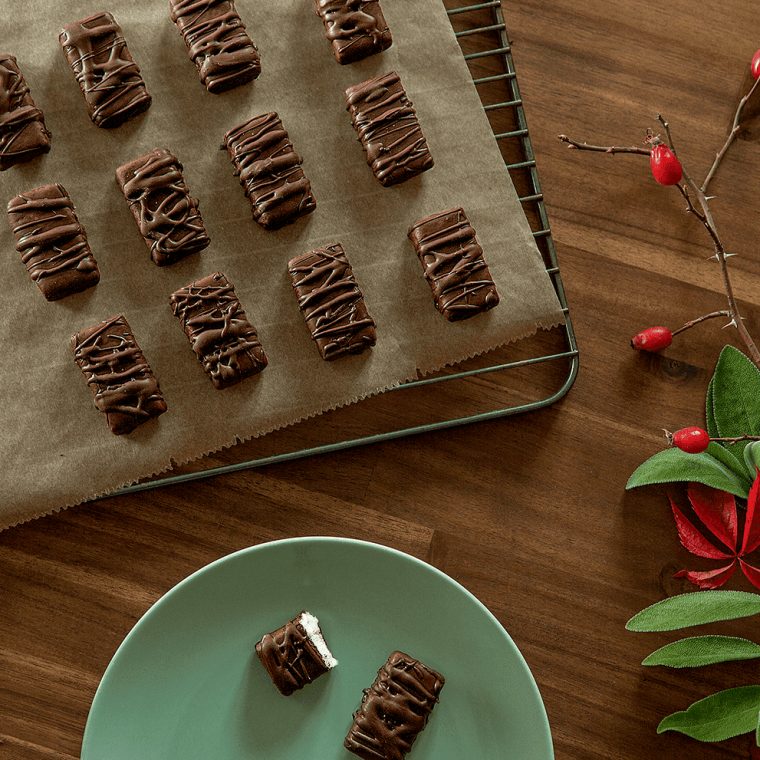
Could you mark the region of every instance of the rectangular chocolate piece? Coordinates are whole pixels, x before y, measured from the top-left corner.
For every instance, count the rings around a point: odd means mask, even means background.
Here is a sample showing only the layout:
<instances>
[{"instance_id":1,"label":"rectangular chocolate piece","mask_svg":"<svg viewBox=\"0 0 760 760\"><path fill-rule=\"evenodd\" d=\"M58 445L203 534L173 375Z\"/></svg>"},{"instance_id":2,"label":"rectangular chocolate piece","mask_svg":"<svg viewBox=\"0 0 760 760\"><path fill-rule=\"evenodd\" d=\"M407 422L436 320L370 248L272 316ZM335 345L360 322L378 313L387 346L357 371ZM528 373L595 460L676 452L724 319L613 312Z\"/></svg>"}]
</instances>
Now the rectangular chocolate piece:
<instances>
[{"instance_id":1,"label":"rectangular chocolate piece","mask_svg":"<svg viewBox=\"0 0 760 760\"><path fill-rule=\"evenodd\" d=\"M437 702L445 681L444 677L421 662L399 651L394 651L379 671L373 685L364 691L361 703L344 743L346 749L365 760L400 760L410 752L418 735L425 727L431 712Z\"/></svg>"},{"instance_id":2,"label":"rectangular chocolate piece","mask_svg":"<svg viewBox=\"0 0 760 760\"><path fill-rule=\"evenodd\" d=\"M392 36L383 14L379 0L315 0L316 11L324 23L326 38L331 42L335 59L341 64L348 64L388 49L392 44Z\"/></svg>"},{"instance_id":3,"label":"rectangular chocolate piece","mask_svg":"<svg viewBox=\"0 0 760 760\"><path fill-rule=\"evenodd\" d=\"M261 372L267 365L267 359L254 327L249 322L231 284L224 274L218 272L198 280L172 294L170 301L174 315L178 318L199 361L217 389L222 389L235 384L247 377Z\"/></svg>"},{"instance_id":4,"label":"rectangular chocolate piece","mask_svg":"<svg viewBox=\"0 0 760 760\"><path fill-rule=\"evenodd\" d=\"M353 125L365 150L367 162L378 180L385 186L398 184L432 168L434 163L412 104L408 97L397 73L392 72L348 88L346 92L347 108L351 116Z\"/></svg>"},{"instance_id":5,"label":"rectangular chocolate piece","mask_svg":"<svg viewBox=\"0 0 760 760\"><path fill-rule=\"evenodd\" d=\"M295 151L277 113L271 112L254 118L230 131L224 136L224 144L235 167L235 171L253 207L253 218L267 230L276 229L314 211L316 204L310 184L301 167L302 159Z\"/></svg>"},{"instance_id":6,"label":"rectangular chocolate piece","mask_svg":"<svg viewBox=\"0 0 760 760\"><path fill-rule=\"evenodd\" d=\"M367 310L362 293L354 277L352 269L340 244L335 244L329 247L317 249L292 259L288 266L293 288L308 327L323 359L332 360L347 354L359 354L376 343L376 325Z\"/></svg>"},{"instance_id":7,"label":"rectangular chocolate piece","mask_svg":"<svg viewBox=\"0 0 760 760\"><path fill-rule=\"evenodd\" d=\"M200 214L197 200L191 197L182 173L182 165L172 153L165 149L156 149L151 152L119 167L116 171L116 178L154 262L159 266L169 265L188 255L206 248L210 242Z\"/></svg>"},{"instance_id":8,"label":"rectangular chocolate piece","mask_svg":"<svg viewBox=\"0 0 760 760\"><path fill-rule=\"evenodd\" d=\"M423 267L425 277L430 285L436 307L449 321L467 319L498 305L500 299L475 233L463 209L457 208L429 216L418 221L412 226L408 233Z\"/></svg>"},{"instance_id":9,"label":"rectangular chocolate piece","mask_svg":"<svg viewBox=\"0 0 760 760\"><path fill-rule=\"evenodd\" d=\"M60 43L85 99L91 119L97 126L107 128L116 127L147 109L151 103L151 97L148 93L137 65L131 55L119 25L109 12L101 12L76 22L65 25L59 36Z\"/></svg>"},{"instance_id":10,"label":"rectangular chocolate piece","mask_svg":"<svg viewBox=\"0 0 760 760\"><path fill-rule=\"evenodd\" d=\"M338 664L327 646L317 618L308 611L304 611L277 630L264 636L255 646L256 654L280 693L287 696L302 688L333 668Z\"/></svg>"},{"instance_id":11,"label":"rectangular chocolate piece","mask_svg":"<svg viewBox=\"0 0 760 760\"><path fill-rule=\"evenodd\" d=\"M42 111L36 107L28 86L19 68L15 57L8 54L0 53L0 171L6 170L12 165L30 160L37 156L50 150L50 133L46 128Z\"/></svg>"},{"instance_id":12,"label":"rectangular chocolate piece","mask_svg":"<svg viewBox=\"0 0 760 760\"><path fill-rule=\"evenodd\" d=\"M197 67L201 81L210 93L219 93L258 78L261 70L259 54L236 10L233 0L169 0L171 17L183 36L190 57Z\"/></svg>"},{"instance_id":13,"label":"rectangular chocolate piece","mask_svg":"<svg viewBox=\"0 0 760 760\"><path fill-rule=\"evenodd\" d=\"M100 278L99 270L88 243L86 235L76 215L73 204L65 188L59 184L50 184L33 189L12 198L7 207L9 224L16 239L16 246L31 278L37 285L47 300L53 301L87 289L97 284Z\"/></svg>"},{"instance_id":14,"label":"rectangular chocolate piece","mask_svg":"<svg viewBox=\"0 0 760 760\"><path fill-rule=\"evenodd\" d=\"M110 430L117 435L128 434L141 424L165 412L167 408L156 379L133 335L124 316L115 316L103 322L81 331L72 337L71 342L77 364L82 371L93 394L96 408L105 414Z\"/></svg>"}]
</instances>

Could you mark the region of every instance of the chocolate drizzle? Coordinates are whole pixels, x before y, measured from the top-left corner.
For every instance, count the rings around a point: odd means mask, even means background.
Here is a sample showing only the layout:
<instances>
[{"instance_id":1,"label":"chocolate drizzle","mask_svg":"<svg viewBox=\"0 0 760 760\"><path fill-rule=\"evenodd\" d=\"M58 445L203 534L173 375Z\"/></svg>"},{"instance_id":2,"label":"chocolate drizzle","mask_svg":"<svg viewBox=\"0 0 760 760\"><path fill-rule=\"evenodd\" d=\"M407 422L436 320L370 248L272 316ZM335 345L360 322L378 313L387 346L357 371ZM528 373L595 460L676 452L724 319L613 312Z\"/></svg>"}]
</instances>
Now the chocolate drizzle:
<instances>
[{"instance_id":1,"label":"chocolate drizzle","mask_svg":"<svg viewBox=\"0 0 760 760\"><path fill-rule=\"evenodd\" d=\"M190 56L197 68L202 82L210 93L218 93L258 78L261 70L259 54L236 10L233 0L170 0L171 17L182 34Z\"/></svg>"},{"instance_id":2,"label":"chocolate drizzle","mask_svg":"<svg viewBox=\"0 0 760 760\"><path fill-rule=\"evenodd\" d=\"M414 245L433 293L436 308L450 321L464 320L495 307L500 299L475 233L463 209L459 208L445 211L425 218L415 223L409 231L409 237Z\"/></svg>"},{"instance_id":3,"label":"chocolate drizzle","mask_svg":"<svg viewBox=\"0 0 760 760\"><path fill-rule=\"evenodd\" d=\"M111 431L118 435L129 433L144 422L165 412L167 408L156 379L133 335L124 316L116 316L72 336L72 345L76 361L93 393L96 408L105 414Z\"/></svg>"},{"instance_id":4,"label":"chocolate drizzle","mask_svg":"<svg viewBox=\"0 0 760 760\"><path fill-rule=\"evenodd\" d=\"M437 702L445 681L444 677L417 660L399 651L394 651L379 671L372 686L364 690L360 709L355 713L353 723L344 742L345 748L365 760L401 760L409 753L416 738L425 727L431 712Z\"/></svg>"},{"instance_id":5,"label":"chocolate drizzle","mask_svg":"<svg viewBox=\"0 0 760 760\"><path fill-rule=\"evenodd\" d=\"M413 106L406 93L397 73L393 72L348 88L346 92L347 107L351 115L353 124L366 153L367 162L382 185L389 186L403 182L433 167L434 162L423 134Z\"/></svg>"},{"instance_id":6,"label":"chocolate drizzle","mask_svg":"<svg viewBox=\"0 0 760 760\"><path fill-rule=\"evenodd\" d=\"M182 165L172 153L165 149L156 149L151 152L119 167L116 172L116 177L154 262L160 266L168 265L188 255L206 248L210 242L199 212L197 200L191 197L182 173Z\"/></svg>"},{"instance_id":7,"label":"chocolate drizzle","mask_svg":"<svg viewBox=\"0 0 760 760\"><path fill-rule=\"evenodd\" d=\"M310 683L329 670L315 646L308 637L299 620L300 615L273 632L265 635L255 646L256 653L277 689L286 697Z\"/></svg>"},{"instance_id":8,"label":"chocolate drizzle","mask_svg":"<svg viewBox=\"0 0 760 760\"><path fill-rule=\"evenodd\" d=\"M7 206L9 223L16 240L16 246L32 280L36 283L47 300L53 301L96 285L100 277L98 267L89 247L85 232L78 220L71 200L63 185L55 184L36 188L14 197Z\"/></svg>"},{"instance_id":9,"label":"chocolate drizzle","mask_svg":"<svg viewBox=\"0 0 760 760\"><path fill-rule=\"evenodd\" d=\"M19 68L15 57L7 54L0 54L0 172L15 164L29 160L50 150L50 133L46 128L42 111L36 107L28 86Z\"/></svg>"},{"instance_id":10,"label":"chocolate drizzle","mask_svg":"<svg viewBox=\"0 0 760 760\"><path fill-rule=\"evenodd\" d=\"M150 107L151 101L138 67L131 55L119 25L110 13L102 12L65 26L59 36L60 43L77 80L88 107L90 117L97 126L108 128L115 127Z\"/></svg>"},{"instance_id":11,"label":"chocolate drizzle","mask_svg":"<svg viewBox=\"0 0 760 760\"><path fill-rule=\"evenodd\" d=\"M314 211L316 204L310 184L301 167L302 159L295 151L277 113L271 112L254 118L230 131L225 135L224 144L235 167L235 171L252 205L254 219L266 229L276 229Z\"/></svg>"},{"instance_id":12,"label":"chocolate drizzle","mask_svg":"<svg viewBox=\"0 0 760 760\"><path fill-rule=\"evenodd\" d=\"M289 261L289 271L300 308L323 359L331 360L347 354L359 353L376 344L375 324L368 312L360 289L354 277L352 269L340 243L314 250Z\"/></svg>"},{"instance_id":13,"label":"chocolate drizzle","mask_svg":"<svg viewBox=\"0 0 760 760\"><path fill-rule=\"evenodd\" d=\"M384 17L379 0L315 0L316 11L323 21L325 28L325 36L331 42L336 60L342 64L352 63L387 49L392 45L392 36Z\"/></svg>"},{"instance_id":14,"label":"chocolate drizzle","mask_svg":"<svg viewBox=\"0 0 760 760\"><path fill-rule=\"evenodd\" d=\"M170 300L174 315L178 318L200 362L217 389L222 389L237 383L249 376L257 374L267 366L267 359L254 327L250 324L231 284L223 274L217 272L175 292Z\"/></svg>"}]
</instances>

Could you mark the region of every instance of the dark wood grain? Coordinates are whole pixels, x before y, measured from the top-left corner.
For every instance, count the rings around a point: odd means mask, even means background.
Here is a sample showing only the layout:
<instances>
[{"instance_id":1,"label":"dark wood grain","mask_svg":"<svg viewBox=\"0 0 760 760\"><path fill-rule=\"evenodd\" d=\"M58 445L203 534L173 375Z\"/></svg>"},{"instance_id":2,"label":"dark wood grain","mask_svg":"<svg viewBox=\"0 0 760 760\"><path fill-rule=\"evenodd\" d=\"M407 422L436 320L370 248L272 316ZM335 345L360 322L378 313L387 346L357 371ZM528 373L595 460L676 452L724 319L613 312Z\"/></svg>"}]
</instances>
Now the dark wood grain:
<instances>
[{"instance_id":1,"label":"dark wood grain","mask_svg":"<svg viewBox=\"0 0 760 760\"><path fill-rule=\"evenodd\" d=\"M690 559L678 545L663 493L655 489L624 494L625 480L636 465L662 445L659 430L701 421L704 389L718 351L733 336L707 324L693 331L661 357L636 356L626 345L631 334L650 323L677 325L692 316L723 307L717 268L709 262L703 233L684 213L679 198L650 182L645 159L577 154L555 140L560 131L581 139L638 143L659 109L668 115L683 156L697 175L705 172L727 129L745 67L760 39L760 24L751 3L738 0L696 6L688 0L609 3L605 0L516 0L505 5L526 106L582 353L582 374L567 399L549 410L142 494L101 500L0 533L0 759L77 758L87 713L100 677L118 644L145 610L177 581L213 559L245 546L288 536L326 533L383 542L430 561L471 589L507 627L533 669L549 711L558 759L747 758L748 740L702 746L675 734L655 735L660 717L718 689L757 682L756 668L733 664L691 672L642 669L642 656L674 637L626 634L625 619L643 606L685 588L670 577ZM393 394L209 460L220 464L240 457L385 428L398 416L409 422L539 398L561 385L567 366L543 365L502 378L492 375L432 393ZM757 250L759 142L738 141L715 183L717 219L731 248L744 254L731 262L750 330L760 334L760 255ZM504 356L519 357L561 347L561 335L551 333L506 350ZM497 64L484 58L472 68L480 74L493 73ZM751 624L738 623L719 629L751 636Z\"/></svg>"}]
</instances>

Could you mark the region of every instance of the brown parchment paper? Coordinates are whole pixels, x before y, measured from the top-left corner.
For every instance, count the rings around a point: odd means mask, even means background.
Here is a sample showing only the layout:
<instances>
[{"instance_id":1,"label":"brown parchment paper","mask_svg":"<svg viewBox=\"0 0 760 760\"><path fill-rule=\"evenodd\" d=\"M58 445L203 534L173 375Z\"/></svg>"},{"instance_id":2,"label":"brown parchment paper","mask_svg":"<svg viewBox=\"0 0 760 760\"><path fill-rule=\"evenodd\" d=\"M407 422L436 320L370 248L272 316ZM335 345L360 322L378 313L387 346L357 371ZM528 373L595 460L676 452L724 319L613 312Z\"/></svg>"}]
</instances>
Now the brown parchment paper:
<instances>
[{"instance_id":1,"label":"brown parchment paper","mask_svg":"<svg viewBox=\"0 0 760 760\"><path fill-rule=\"evenodd\" d=\"M263 72L255 83L215 97L205 91L163 0L3 0L0 45L16 56L53 134L51 154L0 174L0 196L3 206L14 194L48 182L61 182L71 195L103 275L96 289L48 304L28 277L5 221L0 218L0 385L4 399L0 407L0 528L71 505L187 460L384 390L416 375L453 363L563 321L561 310L440 0L382 0L395 43L389 51L349 67L336 64L310 0L238 0L237 7L261 53ZM117 313L124 313L160 382L170 411L125 438L111 435L72 357L68 339L75 331ZM265 232L252 221L250 206L220 145L224 132L251 116L271 110L278 111L310 178L318 204L317 213L280 232ZM342 242L378 327L378 346L363 355L327 364L318 356L291 291L285 263L296 254L336 241ZM152 262L114 178L115 167L156 147L168 147L182 160L190 190L198 198L212 246L174 266L159 269ZM218 269L230 277L271 361L261 376L221 392L213 389L168 305L170 292ZM59 27L102 9L115 13L154 100L148 112L116 130L100 130L89 121L81 94L58 46ZM461 204L474 225L502 299L499 307L468 322L450 324L437 312L406 233L410 223L427 214ZM395 68L415 105L436 164L434 170L395 188L383 188L373 177L344 108L344 87Z\"/></svg>"}]
</instances>

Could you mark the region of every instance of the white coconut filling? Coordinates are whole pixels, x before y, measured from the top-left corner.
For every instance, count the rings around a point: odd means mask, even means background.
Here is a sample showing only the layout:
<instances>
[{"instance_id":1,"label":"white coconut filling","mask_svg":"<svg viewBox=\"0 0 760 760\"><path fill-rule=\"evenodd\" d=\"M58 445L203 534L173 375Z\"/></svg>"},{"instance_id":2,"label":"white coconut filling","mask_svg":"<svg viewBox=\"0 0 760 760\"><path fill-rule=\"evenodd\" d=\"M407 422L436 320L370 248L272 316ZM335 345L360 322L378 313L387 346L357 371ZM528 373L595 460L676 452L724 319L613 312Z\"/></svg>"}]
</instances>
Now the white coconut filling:
<instances>
[{"instance_id":1,"label":"white coconut filling","mask_svg":"<svg viewBox=\"0 0 760 760\"><path fill-rule=\"evenodd\" d=\"M326 668L331 669L335 667L338 663L329 649L320 628L318 619L313 615L307 611L301 613L299 620L305 631L308 638L314 645L323 661Z\"/></svg>"}]
</instances>

